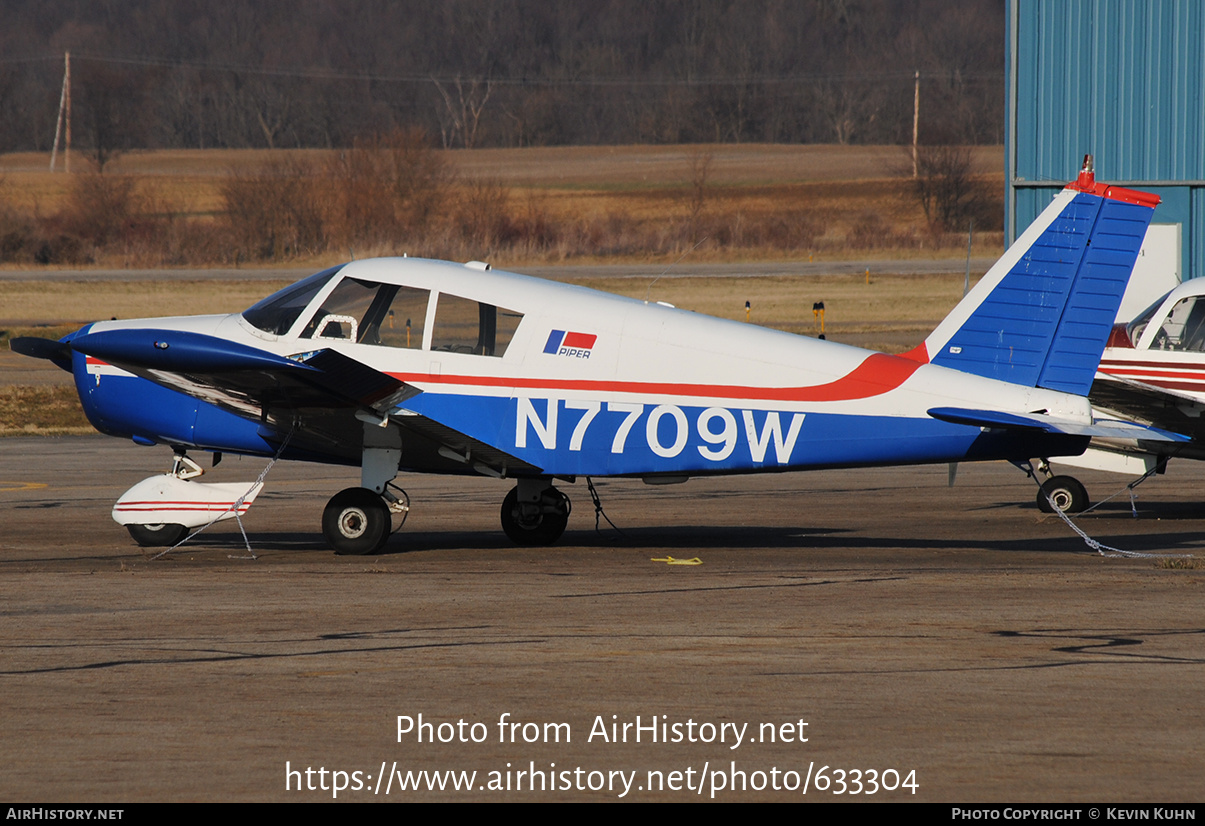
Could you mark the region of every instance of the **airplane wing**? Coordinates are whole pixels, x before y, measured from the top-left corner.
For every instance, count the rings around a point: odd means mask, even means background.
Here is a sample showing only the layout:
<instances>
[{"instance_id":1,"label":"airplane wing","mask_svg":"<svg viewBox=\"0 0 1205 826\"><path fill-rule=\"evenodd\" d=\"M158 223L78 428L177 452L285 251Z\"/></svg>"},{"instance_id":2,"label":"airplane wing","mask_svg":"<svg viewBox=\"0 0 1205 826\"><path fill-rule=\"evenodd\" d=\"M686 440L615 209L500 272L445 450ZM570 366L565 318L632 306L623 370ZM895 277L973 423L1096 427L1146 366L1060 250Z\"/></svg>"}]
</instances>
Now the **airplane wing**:
<instances>
[{"instance_id":1,"label":"airplane wing","mask_svg":"<svg viewBox=\"0 0 1205 826\"><path fill-rule=\"evenodd\" d=\"M1112 375L1102 374L1093 383L1089 397L1094 407L1106 409L1142 422L1190 436L1195 440L1205 440L1205 405L1196 397L1170 389Z\"/></svg>"},{"instance_id":2,"label":"airplane wing","mask_svg":"<svg viewBox=\"0 0 1205 826\"><path fill-rule=\"evenodd\" d=\"M404 453L415 453L431 461L437 455L454 468L458 463L486 475L538 474L541 469L426 416L404 409L403 403L423 392L418 388L331 349L321 349L285 357L207 335L172 330L130 329L86 334L70 341L71 349L106 362L155 383L284 432L293 431L292 442L309 450L359 458L364 424L397 423L403 432Z\"/></svg>"},{"instance_id":3,"label":"airplane wing","mask_svg":"<svg viewBox=\"0 0 1205 826\"><path fill-rule=\"evenodd\" d=\"M1176 443L1190 441L1189 437L1154 427L1131 422L1106 419L1096 419L1090 424L1040 413L1017 414L999 411L956 408L934 408L927 411L930 416L946 422L990 428L1016 429L1050 433L1110 439L1132 439L1146 441Z\"/></svg>"}]
</instances>

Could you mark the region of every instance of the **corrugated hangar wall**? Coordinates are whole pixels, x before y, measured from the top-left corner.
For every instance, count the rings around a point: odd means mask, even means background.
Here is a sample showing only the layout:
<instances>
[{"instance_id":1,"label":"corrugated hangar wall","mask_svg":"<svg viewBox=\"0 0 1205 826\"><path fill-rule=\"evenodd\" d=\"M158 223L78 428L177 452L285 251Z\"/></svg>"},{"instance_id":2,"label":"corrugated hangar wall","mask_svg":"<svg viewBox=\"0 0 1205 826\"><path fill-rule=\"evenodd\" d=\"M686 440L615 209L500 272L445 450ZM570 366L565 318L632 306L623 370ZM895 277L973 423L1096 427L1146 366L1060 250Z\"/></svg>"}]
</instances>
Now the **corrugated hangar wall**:
<instances>
[{"instance_id":1,"label":"corrugated hangar wall","mask_svg":"<svg viewBox=\"0 0 1205 826\"><path fill-rule=\"evenodd\" d=\"M1008 0L1006 175L1006 234L1010 241L1036 217L1058 189L1077 174L1084 154L1094 154L1097 179L1154 192L1163 198L1153 222L1178 228L1166 237L1180 237L1179 265L1182 279L1205 276L1205 3L1200 0Z\"/></svg>"}]
</instances>

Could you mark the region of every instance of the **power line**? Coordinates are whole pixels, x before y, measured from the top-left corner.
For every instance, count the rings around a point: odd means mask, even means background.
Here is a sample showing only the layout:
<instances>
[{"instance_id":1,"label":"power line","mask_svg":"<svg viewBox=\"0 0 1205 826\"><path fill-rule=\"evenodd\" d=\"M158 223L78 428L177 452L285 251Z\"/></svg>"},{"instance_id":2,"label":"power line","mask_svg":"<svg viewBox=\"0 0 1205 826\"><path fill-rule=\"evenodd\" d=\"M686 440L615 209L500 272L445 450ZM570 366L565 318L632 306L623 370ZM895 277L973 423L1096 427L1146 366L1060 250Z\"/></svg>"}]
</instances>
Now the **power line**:
<instances>
[{"instance_id":1,"label":"power line","mask_svg":"<svg viewBox=\"0 0 1205 826\"><path fill-rule=\"evenodd\" d=\"M763 86L860 81L878 82L912 80L913 70L871 73L812 73L785 75L702 76L687 78L649 77L588 77L558 78L475 76L435 74L357 72L324 69L276 68L224 62L183 60L166 58L117 56L75 51L76 61L89 61L115 65L129 65L250 74L272 77L320 80L340 80L406 84L447 83L531 87L672 87ZM959 80L999 80L998 73L989 72L975 73L968 72L958 74ZM0 59L0 63L27 63L61 59L59 55L47 57ZM949 72L928 72L929 78L947 77Z\"/></svg>"}]
</instances>

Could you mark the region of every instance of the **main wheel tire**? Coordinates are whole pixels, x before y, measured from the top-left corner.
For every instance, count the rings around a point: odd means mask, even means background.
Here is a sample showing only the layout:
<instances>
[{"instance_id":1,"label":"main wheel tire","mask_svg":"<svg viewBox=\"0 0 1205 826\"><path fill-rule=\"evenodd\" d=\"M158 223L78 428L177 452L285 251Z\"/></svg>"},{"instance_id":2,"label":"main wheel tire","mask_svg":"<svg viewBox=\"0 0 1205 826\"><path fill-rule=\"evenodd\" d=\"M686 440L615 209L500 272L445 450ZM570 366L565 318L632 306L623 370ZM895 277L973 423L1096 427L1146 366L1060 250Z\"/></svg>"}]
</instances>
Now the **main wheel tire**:
<instances>
[{"instance_id":1,"label":"main wheel tire","mask_svg":"<svg viewBox=\"0 0 1205 826\"><path fill-rule=\"evenodd\" d=\"M172 523L165 523L161 524L130 524L126 525L128 532L137 544L144 547L170 547L184 539L188 534L188 529L183 525Z\"/></svg>"},{"instance_id":2,"label":"main wheel tire","mask_svg":"<svg viewBox=\"0 0 1205 826\"><path fill-rule=\"evenodd\" d=\"M1054 514L1055 510L1051 505L1051 499L1058 509L1066 513L1079 513L1087 509L1089 502L1088 494L1084 486L1076 478L1069 476L1055 476L1043 483L1040 491L1037 495L1037 503L1041 511Z\"/></svg>"},{"instance_id":3,"label":"main wheel tire","mask_svg":"<svg viewBox=\"0 0 1205 826\"><path fill-rule=\"evenodd\" d=\"M391 532L391 519L387 504L381 496L365 488L348 488L333 496L325 508L322 521L323 533L332 549L339 555L365 555L374 553L384 545Z\"/></svg>"},{"instance_id":4,"label":"main wheel tire","mask_svg":"<svg viewBox=\"0 0 1205 826\"><path fill-rule=\"evenodd\" d=\"M541 546L550 545L560 538L566 527L571 507L569 498L556 488L550 487L541 494L538 512L532 513L532 507L525 508L519 503L517 486L506 495L501 510L501 521L504 532L515 544L523 546Z\"/></svg>"}]
</instances>

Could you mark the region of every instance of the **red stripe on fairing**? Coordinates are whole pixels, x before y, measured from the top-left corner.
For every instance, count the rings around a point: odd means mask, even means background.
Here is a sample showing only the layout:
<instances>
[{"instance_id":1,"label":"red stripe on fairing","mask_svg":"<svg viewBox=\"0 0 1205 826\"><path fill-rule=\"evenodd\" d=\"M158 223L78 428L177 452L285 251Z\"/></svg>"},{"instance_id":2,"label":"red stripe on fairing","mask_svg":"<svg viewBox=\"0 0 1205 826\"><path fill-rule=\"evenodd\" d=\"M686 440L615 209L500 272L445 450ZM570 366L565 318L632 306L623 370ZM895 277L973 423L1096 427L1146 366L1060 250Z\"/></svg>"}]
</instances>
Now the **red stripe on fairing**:
<instances>
[{"instance_id":1,"label":"red stripe on fairing","mask_svg":"<svg viewBox=\"0 0 1205 826\"><path fill-rule=\"evenodd\" d=\"M1205 364L1197 365L1186 363L1171 363L1164 361L1146 361L1102 359L1101 368L1107 367L1128 368L1156 368L1168 370L1187 370L1205 372Z\"/></svg>"},{"instance_id":2,"label":"red stripe on fairing","mask_svg":"<svg viewBox=\"0 0 1205 826\"><path fill-rule=\"evenodd\" d=\"M156 505L145 508L128 508L125 504L112 509L123 513L128 512L132 514L156 514L160 511L169 510L202 510L208 514L217 511L227 514L235 509L228 505L223 508L219 505L196 506L196 508L187 508L183 505ZM239 505L239 513L245 515L252 505Z\"/></svg>"},{"instance_id":3,"label":"red stripe on fairing","mask_svg":"<svg viewBox=\"0 0 1205 826\"><path fill-rule=\"evenodd\" d=\"M115 506L114 510L132 510L136 511L159 510L212 510L220 508L224 510L232 510L234 503L214 503L179 501L168 502L152 501L121 502ZM239 506L240 512L249 509L250 504L245 503Z\"/></svg>"},{"instance_id":4,"label":"red stripe on fairing","mask_svg":"<svg viewBox=\"0 0 1205 826\"><path fill-rule=\"evenodd\" d=\"M389 373L393 377L405 382L552 390L582 390L608 392L648 393L715 398L733 398L775 401L843 401L870 398L898 388L922 365L917 361L884 354L873 354L847 375L830 383L806 387L765 387L648 382L602 381L596 380L517 378L409 373Z\"/></svg>"},{"instance_id":5,"label":"red stripe on fairing","mask_svg":"<svg viewBox=\"0 0 1205 826\"><path fill-rule=\"evenodd\" d=\"M86 356L86 364L92 366L111 366L106 362L98 358L91 356Z\"/></svg>"},{"instance_id":6,"label":"red stripe on fairing","mask_svg":"<svg viewBox=\"0 0 1205 826\"><path fill-rule=\"evenodd\" d=\"M1157 371L1146 369L1133 369L1127 366L1118 365L1116 369L1105 370L1103 364L1100 372L1110 375L1126 377L1182 378L1187 379L1205 380L1205 370L1199 370L1188 373L1178 369L1172 369Z\"/></svg>"},{"instance_id":7,"label":"red stripe on fairing","mask_svg":"<svg viewBox=\"0 0 1205 826\"><path fill-rule=\"evenodd\" d=\"M597 339L597 335L574 332L567 332L561 346L566 347L582 349L591 349Z\"/></svg>"}]
</instances>

